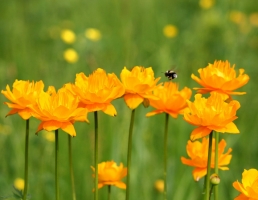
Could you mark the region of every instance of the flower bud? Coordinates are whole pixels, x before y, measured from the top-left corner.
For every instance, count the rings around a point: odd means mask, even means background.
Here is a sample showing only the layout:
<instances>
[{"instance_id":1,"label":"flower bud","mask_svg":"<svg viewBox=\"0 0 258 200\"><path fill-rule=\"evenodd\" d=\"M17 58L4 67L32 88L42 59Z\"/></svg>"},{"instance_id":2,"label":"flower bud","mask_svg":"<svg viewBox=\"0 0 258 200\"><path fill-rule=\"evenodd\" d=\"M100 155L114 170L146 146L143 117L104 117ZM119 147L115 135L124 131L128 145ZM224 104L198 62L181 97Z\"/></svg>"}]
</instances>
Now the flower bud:
<instances>
[{"instance_id":1,"label":"flower bud","mask_svg":"<svg viewBox=\"0 0 258 200\"><path fill-rule=\"evenodd\" d=\"M218 185L220 183L220 179L218 175L215 173L211 175L210 178L210 182L214 185Z\"/></svg>"}]
</instances>

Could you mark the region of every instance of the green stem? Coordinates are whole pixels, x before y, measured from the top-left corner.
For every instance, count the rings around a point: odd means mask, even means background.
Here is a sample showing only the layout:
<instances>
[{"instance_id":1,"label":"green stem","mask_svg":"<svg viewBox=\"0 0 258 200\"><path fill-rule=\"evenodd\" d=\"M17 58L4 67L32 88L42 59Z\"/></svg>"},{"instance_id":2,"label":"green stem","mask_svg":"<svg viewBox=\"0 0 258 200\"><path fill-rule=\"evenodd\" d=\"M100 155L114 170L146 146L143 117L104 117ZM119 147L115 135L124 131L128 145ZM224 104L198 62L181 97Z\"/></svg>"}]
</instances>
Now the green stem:
<instances>
[{"instance_id":1,"label":"green stem","mask_svg":"<svg viewBox=\"0 0 258 200\"><path fill-rule=\"evenodd\" d=\"M211 166L210 168L211 164L211 160L212 150L212 145L213 131L211 131L211 133L209 135L209 139L208 154L207 169L207 174L205 178L205 187L204 200L209 200L210 183L210 182Z\"/></svg>"},{"instance_id":2,"label":"green stem","mask_svg":"<svg viewBox=\"0 0 258 200\"><path fill-rule=\"evenodd\" d=\"M133 109L131 114L131 118L129 130L128 146L127 159L127 183L126 196L126 200L129 200L130 184L130 175L131 163L131 159L132 143L132 139L133 129L135 113L135 109Z\"/></svg>"},{"instance_id":3,"label":"green stem","mask_svg":"<svg viewBox=\"0 0 258 200\"><path fill-rule=\"evenodd\" d=\"M219 162L218 157L219 157L218 152L219 144L218 146L219 142L219 133L217 132L215 132L215 172L219 177L219 170L218 166ZM218 200L219 199L218 194L219 196L218 185L215 185L214 188L214 200Z\"/></svg>"},{"instance_id":4,"label":"green stem","mask_svg":"<svg viewBox=\"0 0 258 200\"><path fill-rule=\"evenodd\" d=\"M72 137L68 134L68 143L69 153L69 157L70 173L71 180L72 190L72 199L75 200L76 200L75 184L74 181L74 175L72 163L72 140L71 142Z\"/></svg>"},{"instance_id":5,"label":"green stem","mask_svg":"<svg viewBox=\"0 0 258 200\"><path fill-rule=\"evenodd\" d=\"M165 117L165 124L164 139L164 173L163 171L164 179L164 200L167 200L167 148L168 140L167 142L168 134L168 124L169 116L166 112Z\"/></svg>"},{"instance_id":6,"label":"green stem","mask_svg":"<svg viewBox=\"0 0 258 200\"><path fill-rule=\"evenodd\" d=\"M23 196L23 200L26 200L28 187L28 158L29 142L29 119L27 119L26 122L26 126L25 141L25 159L24 174L24 187Z\"/></svg>"},{"instance_id":7,"label":"green stem","mask_svg":"<svg viewBox=\"0 0 258 200\"><path fill-rule=\"evenodd\" d=\"M95 129L95 194L94 199L97 200L98 200L98 114L96 110L94 113Z\"/></svg>"},{"instance_id":8,"label":"green stem","mask_svg":"<svg viewBox=\"0 0 258 200\"><path fill-rule=\"evenodd\" d=\"M111 185L108 185L108 200L110 200L111 192Z\"/></svg>"},{"instance_id":9,"label":"green stem","mask_svg":"<svg viewBox=\"0 0 258 200\"><path fill-rule=\"evenodd\" d=\"M56 196L56 200L59 200L59 189L58 174L58 153L59 149L58 136L58 130L59 129L55 130L55 186Z\"/></svg>"}]
</instances>

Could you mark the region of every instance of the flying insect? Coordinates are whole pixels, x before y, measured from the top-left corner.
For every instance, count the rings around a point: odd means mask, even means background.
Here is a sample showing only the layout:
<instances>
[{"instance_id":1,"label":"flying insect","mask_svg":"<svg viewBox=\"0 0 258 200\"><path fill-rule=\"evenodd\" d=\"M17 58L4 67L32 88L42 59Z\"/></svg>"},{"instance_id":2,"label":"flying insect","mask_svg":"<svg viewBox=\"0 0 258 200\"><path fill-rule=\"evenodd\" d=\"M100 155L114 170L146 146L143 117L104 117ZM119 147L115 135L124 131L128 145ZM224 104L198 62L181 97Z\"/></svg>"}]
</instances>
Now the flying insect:
<instances>
[{"instance_id":1,"label":"flying insect","mask_svg":"<svg viewBox=\"0 0 258 200\"><path fill-rule=\"evenodd\" d=\"M175 71L171 70L168 70L164 73L166 77L170 80L177 78L177 73Z\"/></svg>"}]
</instances>

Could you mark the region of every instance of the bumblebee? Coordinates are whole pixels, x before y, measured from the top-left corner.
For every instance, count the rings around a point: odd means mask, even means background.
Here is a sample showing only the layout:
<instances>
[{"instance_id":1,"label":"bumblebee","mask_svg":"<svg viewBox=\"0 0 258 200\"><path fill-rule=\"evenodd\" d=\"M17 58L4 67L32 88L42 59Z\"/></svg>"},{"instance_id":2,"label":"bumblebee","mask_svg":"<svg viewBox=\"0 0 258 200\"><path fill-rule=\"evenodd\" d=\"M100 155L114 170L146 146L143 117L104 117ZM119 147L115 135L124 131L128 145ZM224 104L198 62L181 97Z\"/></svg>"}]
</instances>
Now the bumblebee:
<instances>
[{"instance_id":1,"label":"bumblebee","mask_svg":"<svg viewBox=\"0 0 258 200\"><path fill-rule=\"evenodd\" d=\"M177 78L177 73L172 70L168 70L164 73L166 77L170 80Z\"/></svg>"}]
</instances>

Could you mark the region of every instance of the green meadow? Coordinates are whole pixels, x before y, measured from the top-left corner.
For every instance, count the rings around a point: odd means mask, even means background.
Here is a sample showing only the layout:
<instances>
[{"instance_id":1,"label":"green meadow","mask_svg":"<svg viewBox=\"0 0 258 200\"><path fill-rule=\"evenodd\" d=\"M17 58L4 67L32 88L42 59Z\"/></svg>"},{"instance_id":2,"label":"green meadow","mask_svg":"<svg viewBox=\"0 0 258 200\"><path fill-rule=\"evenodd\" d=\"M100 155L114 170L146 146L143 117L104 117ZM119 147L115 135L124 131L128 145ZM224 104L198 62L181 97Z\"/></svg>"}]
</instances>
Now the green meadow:
<instances>
[{"instance_id":1,"label":"green meadow","mask_svg":"<svg viewBox=\"0 0 258 200\"><path fill-rule=\"evenodd\" d=\"M98 0L94 1L86 0L49 0L25 1L12 0L0 2L0 80L1 90L5 90L7 83L11 86L16 79L20 80L43 81L46 89L52 85L58 89L65 83L74 82L76 74L82 72L88 75L98 68L102 68L109 73L114 73L119 77L124 66L130 69L135 66L152 67L156 77L161 77L160 82L168 81L164 74L165 70L174 69L179 77L173 81L178 83L180 89L186 86L190 88L199 86L191 78L191 74L199 75L197 69L205 67L216 60L227 60L238 69L243 68L250 77L249 83L237 91L247 91L246 95L232 97L240 102L241 106L237 113L238 118L235 122L241 134L220 134L220 138L226 139L227 145L226 149L233 148L229 171L220 171L219 200L234 199L239 193L232 187L232 183L237 180L241 181L243 169L258 168L258 123L257 113L258 109L257 81L258 77L258 9L256 0L242 1L233 0L227 1L217 1L209 8L203 8L197 0L156 0ZM154 108L145 108L141 105L136 109L133 139L130 200L162 200L164 195L154 188L155 181L163 178L163 153L165 113L148 118L144 116ZM180 160L181 156L187 157L186 144L194 127L185 122L181 115L176 119L170 117L169 122L168 149L168 200L200 200L203 187L203 178L198 182L194 181L192 174L193 168L182 164ZM17 115L5 117L10 109L2 103L8 100L1 94L0 103L0 199L12 199L13 185L15 179L24 176L25 122ZM30 121L29 154L29 193L32 200L50 200L55 198L54 160L55 143L47 139L44 130L34 135L40 122L32 117ZM126 165L128 135L131 112L122 99L112 101L119 115L111 117L99 111L99 162L111 160ZM77 136L72 139L72 147L76 194L78 200L89 200L94 198L94 182L90 166L94 166L94 113L88 113L89 124L76 122L75 127ZM60 169L59 173L60 187L60 199L72 199L68 160L68 135L60 130ZM61 30L70 29L76 34L76 41L70 45L66 43L60 38ZM94 28L100 31L102 37L97 42L84 37L87 28ZM68 63L63 56L64 51L70 48L74 49L78 54L78 62ZM163 28L171 23L179 31L175 37L167 37L163 32ZM112 187L111 199L125 199L125 190ZM99 200L107 200L107 186L99 190ZM192 100L197 92L193 91Z\"/></svg>"}]
</instances>

